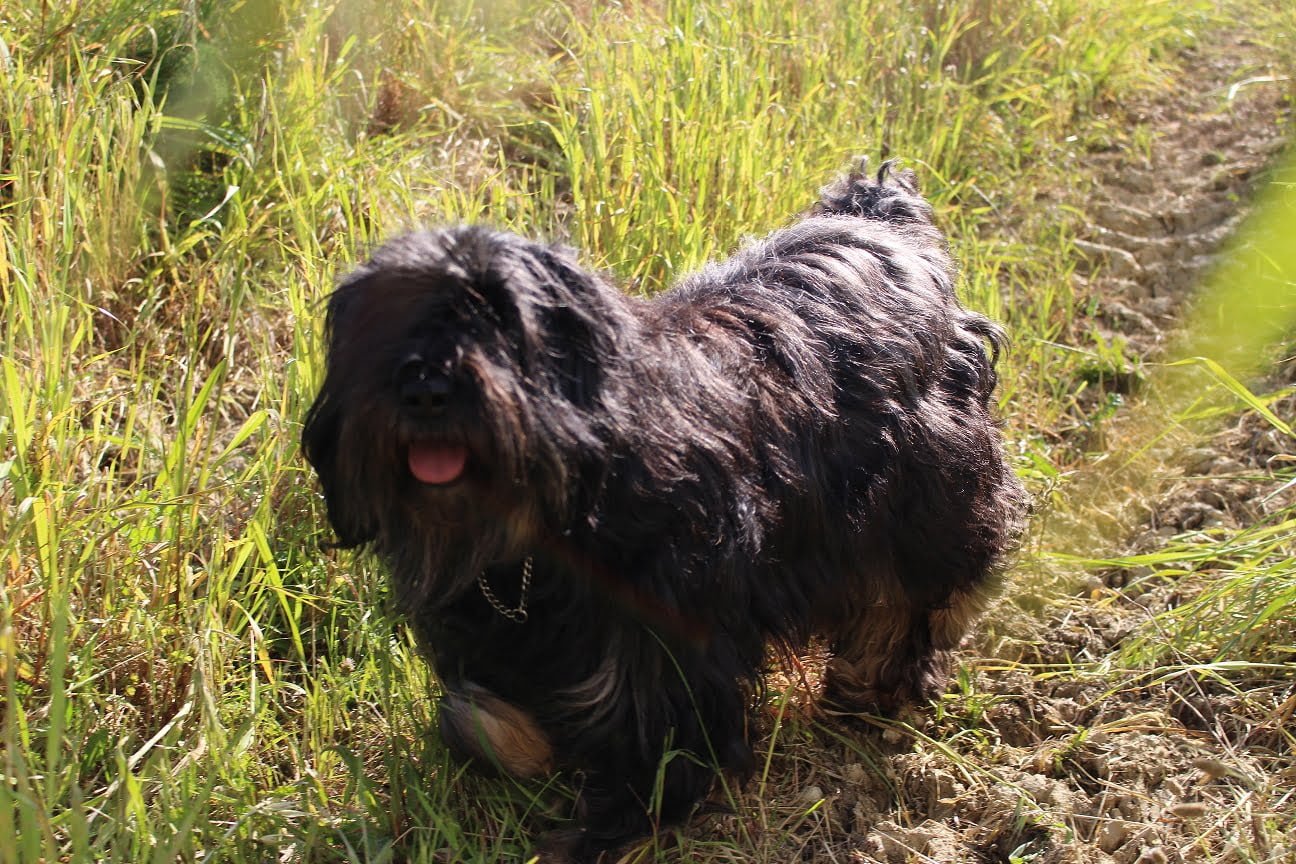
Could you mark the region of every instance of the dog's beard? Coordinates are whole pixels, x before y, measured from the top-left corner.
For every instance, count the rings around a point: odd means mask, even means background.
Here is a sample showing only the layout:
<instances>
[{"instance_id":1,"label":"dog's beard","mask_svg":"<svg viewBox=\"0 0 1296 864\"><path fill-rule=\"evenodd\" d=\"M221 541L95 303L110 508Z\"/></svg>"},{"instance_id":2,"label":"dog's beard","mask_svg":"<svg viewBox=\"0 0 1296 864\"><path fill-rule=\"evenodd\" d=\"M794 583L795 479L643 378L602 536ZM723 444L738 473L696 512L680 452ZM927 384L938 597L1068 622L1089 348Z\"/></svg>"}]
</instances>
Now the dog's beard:
<instances>
[{"instance_id":1,"label":"dog's beard","mask_svg":"<svg viewBox=\"0 0 1296 864\"><path fill-rule=\"evenodd\" d=\"M494 564L521 560L534 550L540 530L540 507L525 485L484 486L469 482L451 489L415 486L390 501L374 548L390 563L397 604L402 611L411 612L444 606L471 588L481 573Z\"/></svg>"},{"instance_id":2,"label":"dog's beard","mask_svg":"<svg viewBox=\"0 0 1296 864\"><path fill-rule=\"evenodd\" d=\"M390 562L395 598L399 610L408 614L425 612L449 604L468 590L488 567L501 562L522 560L534 549L539 531L538 509L531 499L520 494L518 498L501 507L469 505L478 511L458 522L445 521L445 513L452 508L438 505L407 506L396 517L402 527L391 534L384 532L379 538L377 548L380 555ZM460 509L454 515L461 516L464 510Z\"/></svg>"},{"instance_id":3,"label":"dog's beard","mask_svg":"<svg viewBox=\"0 0 1296 864\"><path fill-rule=\"evenodd\" d=\"M346 486L369 513L375 528L374 550L390 564L397 607L406 612L445 606L470 588L487 566L523 559L535 548L542 514L559 503L536 501L535 488L547 488L528 481L528 462L524 441L519 439L515 412L461 415L453 421L431 424L412 422L390 405L376 399L347 417L338 433L348 457L338 463ZM514 400L500 399L491 406L518 404Z\"/></svg>"}]
</instances>

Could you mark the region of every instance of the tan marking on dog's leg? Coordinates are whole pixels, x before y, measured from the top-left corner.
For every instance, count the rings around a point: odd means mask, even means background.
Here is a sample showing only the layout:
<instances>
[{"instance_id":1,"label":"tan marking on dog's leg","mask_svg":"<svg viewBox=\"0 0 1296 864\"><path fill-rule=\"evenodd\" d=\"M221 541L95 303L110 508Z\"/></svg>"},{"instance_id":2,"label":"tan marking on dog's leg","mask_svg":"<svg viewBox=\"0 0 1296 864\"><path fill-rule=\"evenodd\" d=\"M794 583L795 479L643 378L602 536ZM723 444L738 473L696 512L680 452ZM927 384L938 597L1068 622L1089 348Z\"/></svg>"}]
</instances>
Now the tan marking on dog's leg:
<instances>
[{"instance_id":1,"label":"tan marking on dog's leg","mask_svg":"<svg viewBox=\"0 0 1296 864\"><path fill-rule=\"evenodd\" d=\"M992 596L992 589L979 586L954 592L944 606L931 610L928 620L932 648L941 651L949 651L957 648L989 606Z\"/></svg>"},{"instance_id":2,"label":"tan marking on dog's leg","mask_svg":"<svg viewBox=\"0 0 1296 864\"><path fill-rule=\"evenodd\" d=\"M838 710L852 713L860 711L889 710L894 706L893 682L897 662L903 662L911 627L911 615L907 602L882 600L862 610L832 640L832 656L827 665L825 676L824 699L829 710Z\"/></svg>"},{"instance_id":3,"label":"tan marking on dog's leg","mask_svg":"<svg viewBox=\"0 0 1296 864\"><path fill-rule=\"evenodd\" d=\"M907 704L937 697L947 684L950 656L986 609L993 594L993 586L974 586L953 592L941 606L924 611L913 609L898 590L868 607L847 624L839 626L832 645L834 655L828 664L823 695L830 710L893 712Z\"/></svg>"},{"instance_id":4,"label":"tan marking on dog's leg","mask_svg":"<svg viewBox=\"0 0 1296 864\"><path fill-rule=\"evenodd\" d=\"M459 692L447 692L440 702L440 718L443 737L452 750L459 750L463 756L494 766L515 777L525 779L549 773L553 770L553 750L548 738L531 716L482 687L470 684Z\"/></svg>"}]
</instances>

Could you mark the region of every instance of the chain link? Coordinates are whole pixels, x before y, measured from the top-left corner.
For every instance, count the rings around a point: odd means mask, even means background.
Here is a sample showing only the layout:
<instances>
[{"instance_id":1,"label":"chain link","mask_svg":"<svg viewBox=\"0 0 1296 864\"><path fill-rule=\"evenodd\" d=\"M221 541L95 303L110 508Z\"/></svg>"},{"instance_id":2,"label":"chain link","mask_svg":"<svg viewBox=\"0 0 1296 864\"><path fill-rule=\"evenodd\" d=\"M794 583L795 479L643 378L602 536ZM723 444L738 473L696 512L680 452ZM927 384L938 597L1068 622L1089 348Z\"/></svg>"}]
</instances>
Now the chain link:
<instances>
[{"instance_id":1,"label":"chain link","mask_svg":"<svg viewBox=\"0 0 1296 864\"><path fill-rule=\"evenodd\" d=\"M478 585L483 595L490 605L500 614L511 621L520 624L526 621L528 616L526 607L533 569L533 558L529 555L523 562L521 586L518 605L513 608L506 607L496 596L487 581L485 571L481 572L477 578Z\"/></svg>"}]
</instances>

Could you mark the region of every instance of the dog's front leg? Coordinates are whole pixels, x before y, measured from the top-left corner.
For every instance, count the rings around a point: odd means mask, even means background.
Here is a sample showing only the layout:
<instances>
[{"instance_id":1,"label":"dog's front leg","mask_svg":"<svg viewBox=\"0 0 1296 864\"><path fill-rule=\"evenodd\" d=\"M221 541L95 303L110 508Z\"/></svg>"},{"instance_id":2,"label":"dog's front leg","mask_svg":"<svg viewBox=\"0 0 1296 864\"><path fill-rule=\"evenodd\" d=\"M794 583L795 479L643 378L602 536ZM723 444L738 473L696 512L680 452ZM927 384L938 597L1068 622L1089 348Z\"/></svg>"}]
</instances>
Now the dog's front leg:
<instances>
[{"instance_id":1,"label":"dog's front leg","mask_svg":"<svg viewBox=\"0 0 1296 864\"><path fill-rule=\"evenodd\" d=\"M740 776L750 769L751 755L745 737L745 692L726 665L708 654L677 648L669 658L651 652L667 650L654 639L638 656L639 663L612 664L614 668L636 671L618 687L609 687L603 692L617 696L603 703L597 717L572 718L565 724L579 798L575 830L550 835L550 848L564 847L571 861L598 861L603 853L687 821L715 781L717 767ZM670 668L669 673L645 675L637 671L646 668Z\"/></svg>"},{"instance_id":2,"label":"dog's front leg","mask_svg":"<svg viewBox=\"0 0 1296 864\"><path fill-rule=\"evenodd\" d=\"M714 768L680 752L672 752L656 763L646 761L633 767L624 764L586 768L579 778L577 822L580 828L553 830L542 839L539 850L545 863L593 864L610 858L609 854L626 844L683 822L706 793L715 776Z\"/></svg>"},{"instance_id":3,"label":"dog's front leg","mask_svg":"<svg viewBox=\"0 0 1296 864\"><path fill-rule=\"evenodd\" d=\"M486 771L495 770L522 779L540 776L552 771L554 758L551 744L547 736L530 714L473 682L462 682L454 687L447 687L439 702L438 720L442 739L454 757Z\"/></svg>"}]
</instances>

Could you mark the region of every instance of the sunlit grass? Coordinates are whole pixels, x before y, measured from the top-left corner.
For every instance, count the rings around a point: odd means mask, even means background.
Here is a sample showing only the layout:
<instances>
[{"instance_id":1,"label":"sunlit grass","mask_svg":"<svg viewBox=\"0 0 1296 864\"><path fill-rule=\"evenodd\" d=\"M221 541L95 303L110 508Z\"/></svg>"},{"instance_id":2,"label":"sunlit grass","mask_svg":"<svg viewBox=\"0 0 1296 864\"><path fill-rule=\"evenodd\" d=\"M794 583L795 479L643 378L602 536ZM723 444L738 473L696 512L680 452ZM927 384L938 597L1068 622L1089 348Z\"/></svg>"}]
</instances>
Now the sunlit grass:
<instances>
[{"instance_id":1,"label":"sunlit grass","mask_svg":"<svg viewBox=\"0 0 1296 864\"><path fill-rule=\"evenodd\" d=\"M1063 476L1047 432L1073 422L1083 354L1071 342L1083 329L1070 276L1071 213L1025 206L1038 190L1072 182L1054 163L1103 127L1090 109L1105 93L1156 79L1156 61L1206 23L1196 3L750 3L731 8L694 0L604 9L598 4L341 3L96 0L67 4L14 0L0 9L0 260L0 575L0 675L3 679L0 773L0 861L488 861L521 857L536 826L566 816L571 803L560 787L521 787L466 777L440 752L425 669L409 639L384 613L382 575L369 561L322 550L326 522L297 446L300 419L321 378L320 307L334 277L382 237L422 221L483 220L571 243L639 291L659 290L681 272L791 219L854 154L901 157L918 170L960 257L967 302L1007 322L1015 337L1001 392L1008 432L1026 473L1042 488ZM816 817L815 805L772 800L740 847L701 840L645 848L643 860L757 860ZM1275 629L1290 606L1290 574L1239 614ZM769 744L762 788L778 795L775 754L796 753L805 732L792 719ZM1239 534L1215 549L1241 592L1251 535ZM1185 636L1217 652L1231 636Z\"/></svg>"}]
</instances>

